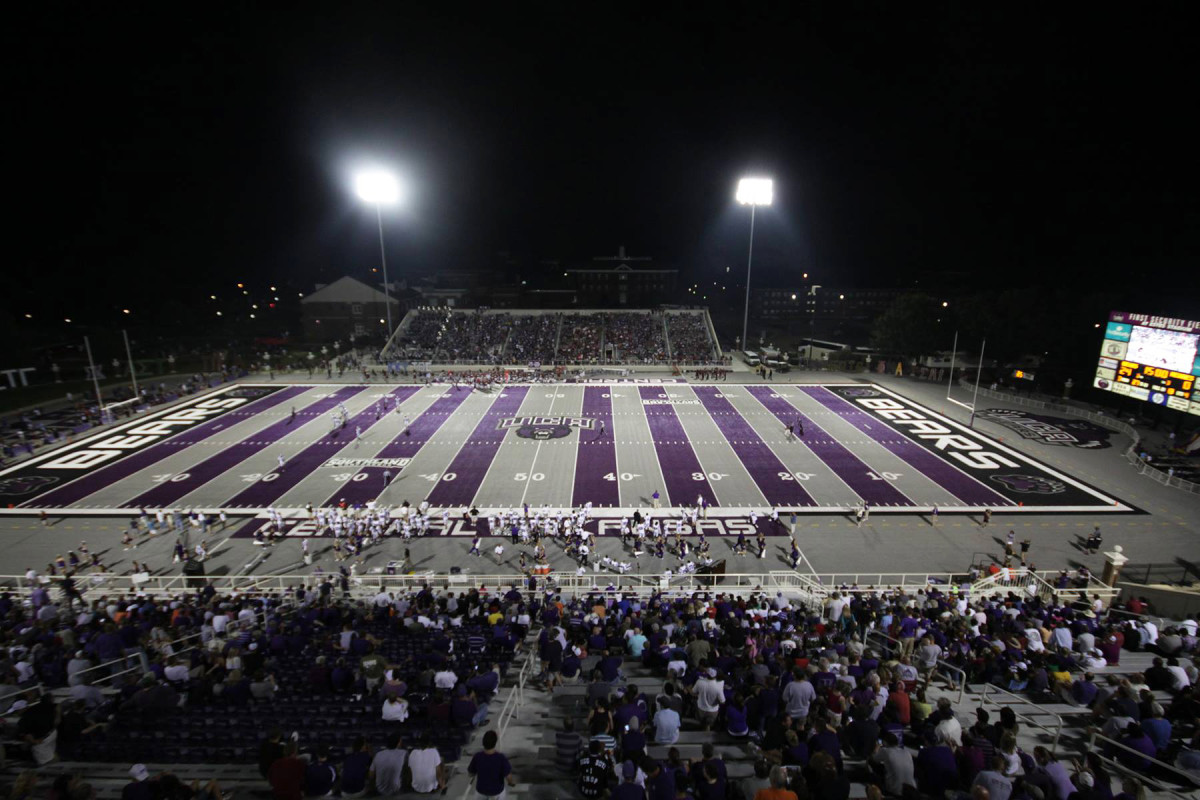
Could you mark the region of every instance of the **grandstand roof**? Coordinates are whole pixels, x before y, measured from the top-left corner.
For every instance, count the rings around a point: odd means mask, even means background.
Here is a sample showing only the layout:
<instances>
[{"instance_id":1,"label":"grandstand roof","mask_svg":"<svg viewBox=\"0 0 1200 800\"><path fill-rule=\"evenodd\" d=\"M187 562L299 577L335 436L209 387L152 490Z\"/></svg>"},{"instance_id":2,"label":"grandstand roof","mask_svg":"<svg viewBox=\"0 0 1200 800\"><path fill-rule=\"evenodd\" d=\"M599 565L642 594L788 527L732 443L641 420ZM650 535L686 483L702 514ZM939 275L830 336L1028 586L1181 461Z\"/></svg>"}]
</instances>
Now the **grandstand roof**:
<instances>
[{"instance_id":1,"label":"grandstand roof","mask_svg":"<svg viewBox=\"0 0 1200 800\"><path fill-rule=\"evenodd\" d=\"M301 300L301 304L318 303L343 303L388 302L397 305L399 301L394 297L390 298L383 292L349 276L344 276L328 285L318 289Z\"/></svg>"}]
</instances>

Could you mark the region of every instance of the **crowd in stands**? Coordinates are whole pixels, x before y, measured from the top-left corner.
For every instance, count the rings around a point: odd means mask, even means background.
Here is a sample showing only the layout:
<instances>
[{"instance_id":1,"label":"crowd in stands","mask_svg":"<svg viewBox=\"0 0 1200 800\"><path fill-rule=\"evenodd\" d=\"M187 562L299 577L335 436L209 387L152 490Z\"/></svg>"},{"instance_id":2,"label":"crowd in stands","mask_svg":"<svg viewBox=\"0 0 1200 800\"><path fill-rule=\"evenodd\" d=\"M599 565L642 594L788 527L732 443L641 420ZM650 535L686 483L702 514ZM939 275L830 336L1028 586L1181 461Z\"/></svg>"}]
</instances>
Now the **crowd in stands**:
<instances>
[{"instance_id":1,"label":"crowd in stands","mask_svg":"<svg viewBox=\"0 0 1200 800\"><path fill-rule=\"evenodd\" d=\"M172 598L108 597L85 603L65 593L60 603L40 584L24 605L16 595L0 594L0 646L0 713L4 718L7 757L42 765L53 759L96 762L257 763L279 798L295 800L336 779L345 793L361 787L369 773L379 785L443 787L447 776L438 764L456 760L472 729L486 721L489 703L541 604L514 590L496 595L423 590L351 600L345 585L328 580L280 597L251 599L217 595L209 584L199 593Z\"/></svg>"},{"instance_id":2,"label":"crowd in stands","mask_svg":"<svg viewBox=\"0 0 1200 800\"><path fill-rule=\"evenodd\" d=\"M1196 622L1159 633L1150 622L1102 622L1091 606L1062 606L1011 594L970 602L955 593L930 590L913 594L834 594L821 609L794 605L781 595L655 597L644 603L626 597L546 605L538 647L549 691L565 683L586 682L587 720L568 720L557 739L558 763L574 774L581 796L665 800L685 796L702 800L848 797L850 779L868 784L870 796L1043 800L1140 800L1145 795L1136 778L1123 783L1101 756L1109 756L1135 773L1148 774L1151 756L1200 777L1200 693L1196 689ZM968 682L987 682L1034 696L1056 692L1077 700L1086 719L1135 752L1110 746L1076 762L1059 761L1047 747L1021 748L1017 738L1022 724L1009 706L995 718L982 708L968 719L946 694L930 703L931 682L957 683L950 665L964 671ZM698 761L681 760L676 744L683 726L744 745L756 757L755 777L728 786L726 767L709 742ZM1098 688L1088 670L1119 662L1121 650L1150 647L1163 656L1148 675L1112 675ZM666 679L661 692L645 693L622 673L634 661ZM1154 688L1168 695L1155 700Z\"/></svg>"},{"instance_id":3,"label":"crowd in stands","mask_svg":"<svg viewBox=\"0 0 1200 800\"><path fill-rule=\"evenodd\" d=\"M581 364L598 363L602 358L603 317L596 315L569 314L563 315L556 359L564 363Z\"/></svg>"},{"instance_id":4,"label":"crowd in stands","mask_svg":"<svg viewBox=\"0 0 1200 800\"><path fill-rule=\"evenodd\" d=\"M604 313L604 344L606 351L610 351L612 362L628 364L661 363L667 359L667 353L662 314L654 312L644 314L624 312Z\"/></svg>"},{"instance_id":5,"label":"crowd in stands","mask_svg":"<svg viewBox=\"0 0 1200 800\"><path fill-rule=\"evenodd\" d=\"M509 343L505 353L506 360L512 364L551 363L554 358L560 315L546 314L517 316L513 318Z\"/></svg>"},{"instance_id":6,"label":"crowd in stands","mask_svg":"<svg viewBox=\"0 0 1200 800\"><path fill-rule=\"evenodd\" d=\"M714 347L703 315L694 313L674 314L668 313L666 317L672 360L679 363L706 363L714 360Z\"/></svg>"},{"instance_id":7,"label":"crowd in stands","mask_svg":"<svg viewBox=\"0 0 1200 800\"><path fill-rule=\"evenodd\" d=\"M671 349L668 353L663 313L603 312L576 314L553 313L526 315L423 309L413 313L401 338L400 351L408 357L435 360L458 360L489 363L528 364L592 364L604 362L624 364L664 364L670 361L712 363L715 349L702 314L674 314L667 317L671 326Z\"/></svg>"}]
</instances>

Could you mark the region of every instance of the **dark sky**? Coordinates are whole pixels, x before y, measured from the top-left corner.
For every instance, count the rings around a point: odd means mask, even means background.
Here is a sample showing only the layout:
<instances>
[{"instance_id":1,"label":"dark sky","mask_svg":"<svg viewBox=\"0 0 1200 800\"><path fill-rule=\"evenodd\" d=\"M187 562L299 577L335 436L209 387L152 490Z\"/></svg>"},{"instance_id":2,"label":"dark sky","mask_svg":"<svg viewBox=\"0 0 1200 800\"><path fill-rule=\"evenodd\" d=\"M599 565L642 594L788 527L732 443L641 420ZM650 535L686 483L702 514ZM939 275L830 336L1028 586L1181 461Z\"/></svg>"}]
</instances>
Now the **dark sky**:
<instances>
[{"instance_id":1,"label":"dark sky","mask_svg":"<svg viewBox=\"0 0 1200 800\"><path fill-rule=\"evenodd\" d=\"M731 201L737 176L755 170L775 176L777 205L758 215L755 270L781 285L805 270L827 284L895 285L953 270L969 283L1160 286L1176 300L1197 287L1200 215L1197 193L1196 51L1182 2L1123 7L1120 16L1037 4L755 4L751 4L504 5L495 13L447 4L326 4L323 11L226 3L130 13L111 6L37 11L10 27L10 223L9 309L46 311L49 300L80 316L133 304L145 316L164 295L200 298L238 281L299 287L376 265L375 220L348 191L348 170L372 158L396 166L412 185L409 205L385 220L392 276L489 265L496 250L573 260L627 248L675 264L697 280L744 265L748 213Z\"/></svg>"}]
</instances>

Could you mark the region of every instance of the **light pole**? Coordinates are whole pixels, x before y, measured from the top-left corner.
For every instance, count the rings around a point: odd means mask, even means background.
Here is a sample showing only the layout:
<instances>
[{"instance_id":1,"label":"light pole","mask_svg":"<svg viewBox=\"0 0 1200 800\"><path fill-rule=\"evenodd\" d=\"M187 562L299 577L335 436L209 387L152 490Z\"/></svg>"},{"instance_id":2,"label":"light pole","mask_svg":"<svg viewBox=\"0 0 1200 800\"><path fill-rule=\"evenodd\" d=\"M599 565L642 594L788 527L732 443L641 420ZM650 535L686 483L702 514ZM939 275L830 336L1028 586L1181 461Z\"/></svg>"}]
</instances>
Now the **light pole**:
<instances>
[{"instance_id":1,"label":"light pole","mask_svg":"<svg viewBox=\"0 0 1200 800\"><path fill-rule=\"evenodd\" d=\"M400 193L398 183L393 175L383 170L376 169L359 173L355 180L355 192L361 200L374 205L376 211L385 293L385 303L389 343L393 334L393 324L390 303L390 288L388 280L381 211L383 205L393 205L398 202Z\"/></svg>"},{"instance_id":2,"label":"light pole","mask_svg":"<svg viewBox=\"0 0 1200 800\"><path fill-rule=\"evenodd\" d=\"M773 181L769 178L742 178L738 183L736 198L738 202L751 207L750 239L747 268L743 331L741 342L748 342L748 316L750 293L750 279L752 260L755 211L758 205L771 205L773 198Z\"/></svg>"}]
</instances>

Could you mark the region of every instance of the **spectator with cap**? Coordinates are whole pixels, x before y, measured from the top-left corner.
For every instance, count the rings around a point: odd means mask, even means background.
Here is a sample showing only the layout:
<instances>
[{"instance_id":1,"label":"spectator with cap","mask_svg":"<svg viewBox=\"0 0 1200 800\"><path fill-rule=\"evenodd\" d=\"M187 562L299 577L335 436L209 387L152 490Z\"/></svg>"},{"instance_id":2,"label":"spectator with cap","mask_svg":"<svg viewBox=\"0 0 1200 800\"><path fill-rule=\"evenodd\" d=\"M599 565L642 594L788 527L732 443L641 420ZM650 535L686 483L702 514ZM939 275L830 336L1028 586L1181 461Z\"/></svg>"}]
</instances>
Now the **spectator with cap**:
<instances>
[{"instance_id":1,"label":"spectator with cap","mask_svg":"<svg viewBox=\"0 0 1200 800\"><path fill-rule=\"evenodd\" d=\"M133 781L123 786L121 800L154 800L156 796L155 788L150 779L150 773L145 764L138 763L133 765L128 772Z\"/></svg>"},{"instance_id":2,"label":"spectator with cap","mask_svg":"<svg viewBox=\"0 0 1200 800\"><path fill-rule=\"evenodd\" d=\"M645 788L637 783L638 769L636 762L632 760L626 760L622 765L622 783L612 791L611 800L647 800Z\"/></svg>"},{"instance_id":3,"label":"spectator with cap","mask_svg":"<svg viewBox=\"0 0 1200 800\"><path fill-rule=\"evenodd\" d=\"M706 667L703 673L703 677L697 680L692 691L696 701L697 717L704 731L710 730L717 717L721 706L724 702L724 682L717 679L717 670L711 667Z\"/></svg>"}]
</instances>

